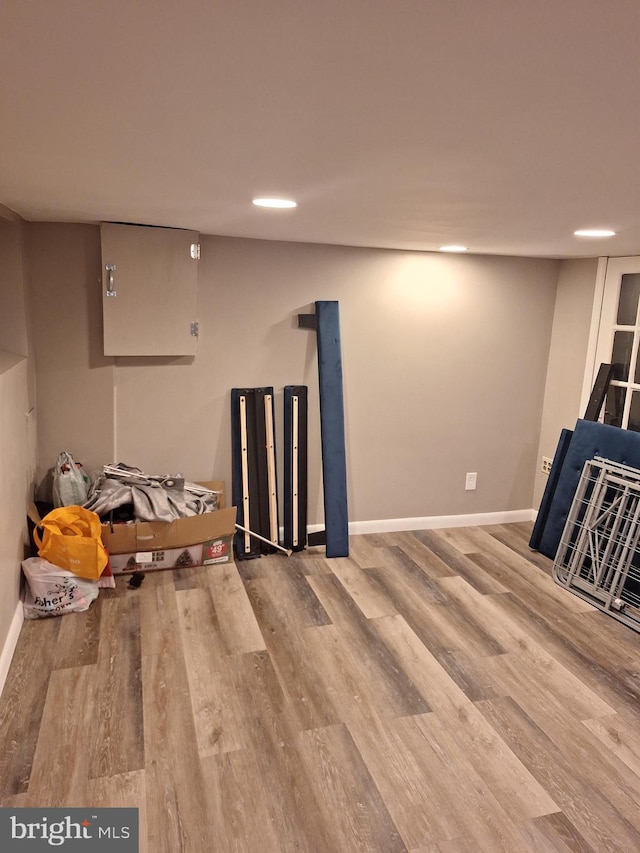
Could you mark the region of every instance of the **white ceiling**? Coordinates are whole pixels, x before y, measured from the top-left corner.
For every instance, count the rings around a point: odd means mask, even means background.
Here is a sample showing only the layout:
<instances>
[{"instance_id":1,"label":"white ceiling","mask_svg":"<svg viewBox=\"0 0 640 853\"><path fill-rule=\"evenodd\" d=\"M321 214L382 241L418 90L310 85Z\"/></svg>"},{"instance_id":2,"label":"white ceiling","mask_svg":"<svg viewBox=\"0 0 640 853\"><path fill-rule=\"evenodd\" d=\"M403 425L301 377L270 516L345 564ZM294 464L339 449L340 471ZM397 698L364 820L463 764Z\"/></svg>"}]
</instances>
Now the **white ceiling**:
<instances>
[{"instance_id":1,"label":"white ceiling","mask_svg":"<svg viewBox=\"0 0 640 853\"><path fill-rule=\"evenodd\" d=\"M28 220L95 222L109 220L189 228L209 234L433 251L444 243L462 243L475 253L557 257L640 254L640 0L2 0L0 7L0 202ZM282 195L299 201L294 211L264 211L251 206L253 196ZM611 226L619 235L607 241L575 238L575 228Z\"/></svg>"}]
</instances>

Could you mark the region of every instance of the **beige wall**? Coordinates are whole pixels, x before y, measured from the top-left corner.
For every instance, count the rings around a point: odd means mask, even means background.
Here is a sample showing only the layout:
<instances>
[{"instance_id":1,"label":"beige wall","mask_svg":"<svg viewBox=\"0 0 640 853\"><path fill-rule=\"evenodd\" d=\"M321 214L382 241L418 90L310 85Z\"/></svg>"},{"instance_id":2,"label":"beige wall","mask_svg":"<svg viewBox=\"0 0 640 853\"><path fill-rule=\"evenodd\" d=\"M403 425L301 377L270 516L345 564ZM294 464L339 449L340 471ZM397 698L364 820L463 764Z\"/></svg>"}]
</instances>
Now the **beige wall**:
<instances>
[{"instance_id":1,"label":"beige wall","mask_svg":"<svg viewBox=\"0 0 640 853\"><path fill-rule=\"evenodd\" d=\"M99 228L39 223L28 228L38 378L39 470L42 475L64 448L91 467L116 459L155 472L183 472L189 479L231 478L229 393L232 387L274 385L280 411L284 384L309 384L311 404L310 463L310 523L322 521L317 400L317 365L314 333L296 328L297 313L309 310L315 300L339 300L343 351L350 519L356 521L530 509L559 262L545 260L443 255L211 237L203 237L199 292L200 343L196 359L108 359L101 355ZM464 492L465 472L478 472L478 490Z\"/></svg>"},{"instance_id":2,"label":"beige wall","mask_svg":"<svg viewBox=\"0 0 640 853\"><path fill-rule=\"evenodd\" d=\"M2 262L2 286L0 290L0 349L24 356L28 356L27 327L26 321L22 223L18 221L9 221L0 217L0 258Z\"/></svg>"},{"instance_id":3,"label":"beige wall","mask_svg":"<svg viewBox=\"0 0 640 853\"><path fill-rule=\"evenodd\" d=\"M0 352L0 584L2 588L0 599L0 653L3 648L19 601L20 563L24 556L24 547L27 540L26 515L30 491L30 478L33 468L29 455L30 450L27 420L28 402L27 377L27 362L25 358Z\"/></svg>"},{"instance_id":4,"label":"beige wall","mask_svg":"<svg viewBox=\"0 0 640 853\"><path fill-rule=\"evenodd\" d=\"M35 372L29 314L27 303L27 284L26 239L27 223L0 204L0 283L0 350L28 358L27 370L28 380L29 410L35 408ZM35 417L33 418L33 439L35 443ZM34 459L35 449L34 443L31 456Z\"/></svg>"},{"instance_id":5,"label":"beige wall","mask_svg":"<svg viewBox=\"0 0 640 853\"><path fill-rule=\"evenodd\" d=\"M54 464L60 450L70 450L77 460L96 467L113 458L113 393L114 371L113 360L102 355L100 262L99 228L85 225L29 224L26 244L29 268L29 314L32 327L37 378L38 483Z\"/></svg>"},{"instance_id":6,"label":"beige wall","mask_svg":"<svg viewBox=\"0 0 640 853\"><path fill-rule=\"evenodd\" d=\"M540 470L542 456L553 458L562 428L573 429L577 419L583 415L580 407L596 281L598 259L562 260L559 276L541 422L540 436L534 493L534 508L538 508L547 480Z\"/></svg>"},{"instance_id":7,"label":"beige wall","mask_svg":"<svg viewBox=\"0 0 640 853\"><path fill-rule=\"evenodd\" d=\"M30 380L30 363L28 359L28 340L25 301L25 270L23 260L23 224L17 220L5 220L0 210L0 587L2 591L0 598L0 690L3 683L12 650L9 646L18 638L10 633L14 617L19 610L20 565L27 539L26 513L34 476L36 450L34 421L30 397L34 387Z\"/></svg>"}]
</instances>

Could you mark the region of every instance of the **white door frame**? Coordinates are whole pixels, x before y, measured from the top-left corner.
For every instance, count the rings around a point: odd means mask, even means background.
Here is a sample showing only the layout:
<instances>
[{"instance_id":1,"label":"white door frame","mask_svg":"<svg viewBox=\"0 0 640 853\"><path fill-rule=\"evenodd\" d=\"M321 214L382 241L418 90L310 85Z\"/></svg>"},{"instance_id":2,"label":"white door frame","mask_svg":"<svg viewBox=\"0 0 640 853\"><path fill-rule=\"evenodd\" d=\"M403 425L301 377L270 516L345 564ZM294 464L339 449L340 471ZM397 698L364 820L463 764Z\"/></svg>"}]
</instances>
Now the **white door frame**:
<instances>
[{"instance_id":1,"label":"white door frame","mask_svg":"<svg viewBox=\"0 0 640 853\"><path fill-rule=\"evenodd\" d=\"M598 261L591 320L582 389L580 407L580 413L585 412L587 407L599 365L596 359L596 355L602 312L602 307L604 295L606 274L609 259L601 256Z\"/></svg>"},{"instance_id":2,"label":"white door frame","mask_svg":"<svg viewBox=\"0 0 640 853\"><path fill-rule=\"evenodd\" d=\"M620 279L624 273L640 273L640 255L614 258L600 257L598 261L592 314L581 398L581 411L585 412L601 361L607 363L611 356L613 336L613 328L615 324Z\"/></svg>"}]
</instances>

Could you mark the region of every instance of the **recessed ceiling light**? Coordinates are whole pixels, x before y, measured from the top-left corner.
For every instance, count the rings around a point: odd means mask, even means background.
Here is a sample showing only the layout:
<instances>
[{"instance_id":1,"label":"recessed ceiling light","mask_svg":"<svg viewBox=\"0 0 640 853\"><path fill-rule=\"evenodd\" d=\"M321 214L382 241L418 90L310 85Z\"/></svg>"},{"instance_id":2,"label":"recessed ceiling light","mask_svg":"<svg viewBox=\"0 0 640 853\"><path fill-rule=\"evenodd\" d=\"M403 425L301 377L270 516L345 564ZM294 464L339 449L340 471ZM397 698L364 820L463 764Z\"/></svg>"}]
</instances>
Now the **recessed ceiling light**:
<instances>
[{"instance_id":1,"label":"recessed ceiling light","mask_svg":"<svg viewBox=\"0 0 640 853\"><path fill-rule=\"evenodd\" d=\"M252 203L257 206L262 207L282 209L289 208L294 208L298 205L295 201L291 200L275 198L255 198Z\"/></svg>"},{"instance_id":2,"label":"recessed ceiling light","mask_svg":"<svg viewBox=\"0 0 640 853\"><path fill-rule=\"evenodd\" d=\"M612 230L606 229L581 229L574 232L574 236L585 237L609 237L614 236L616 232Z\"/></svg>"},{"instance_id":3,"label":"recessed ceiling light","mask_svg":"<svg viewBox=\"0 0 640 853\"><path fill-rule=\"evenodd\" d=\"M447 245L445 246L441 246L439 250L445 252L455 252L459 253L467 251L467 247L458 245Z\"/></svg>"}]
</instances>

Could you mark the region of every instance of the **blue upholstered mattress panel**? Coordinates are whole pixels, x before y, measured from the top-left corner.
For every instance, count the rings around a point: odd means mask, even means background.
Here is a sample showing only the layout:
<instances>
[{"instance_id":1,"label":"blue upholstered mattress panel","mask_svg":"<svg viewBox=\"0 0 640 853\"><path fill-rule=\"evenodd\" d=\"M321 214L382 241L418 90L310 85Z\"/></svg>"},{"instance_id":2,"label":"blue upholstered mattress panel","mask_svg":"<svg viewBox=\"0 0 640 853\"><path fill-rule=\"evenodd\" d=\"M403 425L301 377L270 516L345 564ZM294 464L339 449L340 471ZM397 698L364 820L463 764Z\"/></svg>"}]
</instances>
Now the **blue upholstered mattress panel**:
<instances>
[{"instance_id":1,"label":"blue upholstered mattress panel","mask_svg":"<svg viewBox=\"0 0 640 853\"><path fill-rule=\"evenodd\" d=\"M572 430L563 429L553 459L551 471L549 475L533 529L529 544L532 549L539 550L541 541L548 519L552 502L562 470L567 451L573 434Z\"/></svg>"},{"instance_id":2,"label":"blue upholstered mattress panel","mask_svg":"<svg viewBox=\"0 0 640 853\"><path fill-rule=\"evenodd\" d=\"M564 460L552 495L544 494L543 505L548 498L548 505L545 509L546 516L543 529L536 531L536 527L529 545L552 559L554 559L585 461L597 456L640 468L640 433L585 420L578 420L564 455Z\"/></svg>"}]
</instances>

